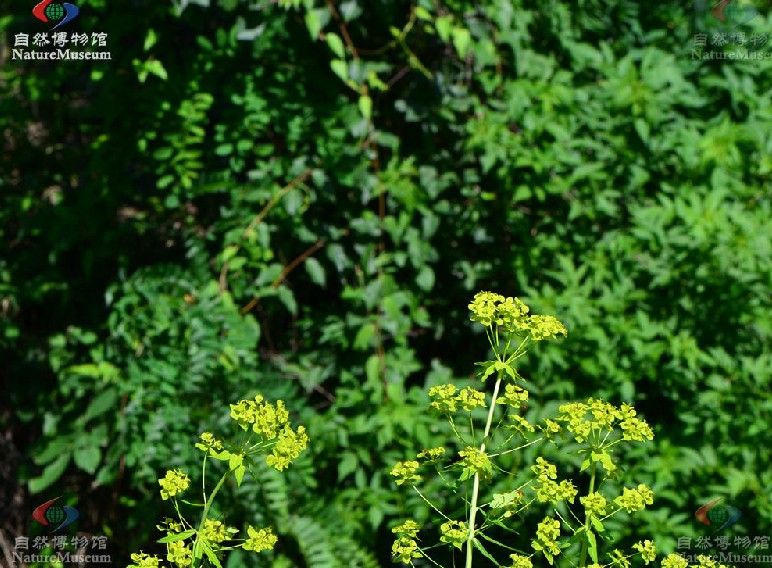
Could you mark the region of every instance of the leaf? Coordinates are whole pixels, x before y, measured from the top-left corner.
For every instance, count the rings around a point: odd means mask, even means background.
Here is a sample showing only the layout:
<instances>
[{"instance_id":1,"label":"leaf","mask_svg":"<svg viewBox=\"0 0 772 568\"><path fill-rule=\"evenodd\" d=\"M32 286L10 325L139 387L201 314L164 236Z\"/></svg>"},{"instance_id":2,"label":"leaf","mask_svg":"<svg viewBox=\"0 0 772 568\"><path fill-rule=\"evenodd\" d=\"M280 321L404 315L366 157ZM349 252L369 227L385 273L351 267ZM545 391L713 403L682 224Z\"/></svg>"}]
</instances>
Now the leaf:
<instances>
[{"instance_id":1,"label":"leaf","mask_svg":"<svg viewBox=\"0 0 772 568\"><path fill-rule=\"evenodd\" d=\"M154 75L162 79L162 80L166 80L168 77L167 71L161 61L153 59L146 62L143 67L146 72Z\"/></svg>"},{"instance_id":2,"label":"leaf","mask_svg":"<svg viewBox=\"0 0 772 568\"><path fill-rule=\"evenodd\" d=\"M157 541L159 543L169 543L179 541L188 538L196 533L195 529L189 529L180 533L167 535L167 536L162 538Z\"/></svg>"},{"instance_id":3,"label":"leaf","mask_svg":"<svg viewBox=\"0 0 772 568\"><path fill-rule=\"evenodd\" d=\"M101 460L101 452L99 448L95 446L91 446L85 448L77 449L73 454L74 461L77 467L91 474L95 472Z\"/></svg>"},{"instance_id":4,"label":"leaf","mask_svg":"<svg viewBox=\"0 0 772 568\"><path fill-rule=\"evenodd\" d=\"M325 38L328 45L331 50L337 57L341 59L345 59L345 48L343 42L338 35L332 32L327 33Z\"/></svg>"},{"instance_id":5,"label":"leaf","mask_svg":"<svg viewBox=\"0 0 772 568\"><path fill-rule=\"evenodd\" d=\"M207 541L203 540L199 542L203 551L212 564L218 568L223 568L219 560Z\"/></svg>"},{"instance_id":6,"label":"leaf","mask_svg":"<svg viewBox=\"0 0 772 568\"><path fill-rule=\"evenodd\" d=\"M471 34L466 28L454 28L452 32L452 40L455 48L461 58L465 57L471 42Z\"/></svg>"},{"instance_id":7,"label":"leaf","mask_svg":"<svg viewBox=\"0 0 772 568\"><path fill-rule=\"evenodd\" d=\"M306 13L305 20L306 26L312 39L317 39L321 30L329 18L328 10L322 9L311 9Z\"/></svg>"},{"instance_id":8,"label":"leaf","mask_svg":"<svg viewBox=\"0 0 772 568\"><path fill-rule=\"evenodd\" d=\"M594 516L591 516L590 519L594 529L598 532L601 533L605 531L605 528L602 522Z\"/></svg>"},{"instance_id":9,"label":"leaf","mask_svg":"<svg viewBox=\"0 0 772 568\"><path fill-rule=\"evenodd\" d=\"M28 485L31 493L37 493L45 489L59 479L66 469L72 455L68 452L55 460L45 468L40 476L29 480Z\"/></svg>"},{"instance_id":10,"label":"leaf","mask_svg":"<svg viewBox=\"0 0 772 568\"><path fill-rule=\"evenodd\" d=\"M234 476L239 487L241 485L246 471L246 467L243 464L239 466L234 470Z\"/></svg>"},{"instance_id":11,"label":"leaf","mask_svg":"<svg viewBox=\"0 0 772 568\"><path fill-rule=\"evenodd\" d=\"M102 414L114 408L115 404L118 399L118 393L113 387L96 396L91 402L84 413L82 417L83 422L87 422L93 418Z\"/></svg>"},{"instance_id":12,"label":"leaf","mask_svg":"<svg viewBox=\"0 0 772 568\"><path fill-rule=\"evenodd\" d=\"M597 544L594 532L588 530L586 533L589 544L589 552L592 559L594 563L598 564L598 555Z\"/></svg>"},{"instance_id":13,"label":"leaf","mask_svg":"<svg viewBox=\"0 0 772 568\"><path fill-rule=\"evenodd\" d=\"M433 270L430 266L426 265L422 265L416 278L416 283L422 290L427 291L431 290L433 288L435 281L435 275Z\"/></svg>"},{"instance_id":14,"label":"leaf","mask_svg":"<svg viewBox=\"0 0 772 568\"><path fill-rule=\"evenodd\" d=\"M371 117L372 109L372 100L370 96L366 95L361 95L358 102L360 111L365 119L369 121Z\"/></svg>"},{"instance_id":15,"label":"leaf","mask_svg":"<svg viewBox=\"0 0 772 568\"><path fill-rule=\"evenodd\" d=\"M305 263L305 267L312 281L320 286L324 286L326 283L326 274L324 269L320 262L315 257L309 257Z\"/></svg>"},{"instance_id":16,"label":"leaf","mask_svg":"<svg viewBox=\"0 0 772 568\"><path fill-rule=\"evenodd\" d=\"M345 61L339 59L335 59L330 62L330 66L334 73L340 78L344 81L348 81L348 67Z\"/></svg>"}]
</instances>

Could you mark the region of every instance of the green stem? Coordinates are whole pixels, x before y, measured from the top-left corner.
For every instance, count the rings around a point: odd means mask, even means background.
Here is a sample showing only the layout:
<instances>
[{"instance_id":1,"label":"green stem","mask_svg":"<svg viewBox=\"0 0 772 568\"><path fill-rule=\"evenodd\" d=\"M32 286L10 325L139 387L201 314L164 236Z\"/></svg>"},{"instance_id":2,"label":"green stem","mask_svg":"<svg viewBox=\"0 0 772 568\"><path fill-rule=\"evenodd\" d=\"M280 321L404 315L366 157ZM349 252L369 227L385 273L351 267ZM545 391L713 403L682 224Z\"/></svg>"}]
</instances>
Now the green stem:
<instances>
[{"instance_id":1,"label":"green stem","mask_svg":"<svg viewBox=\"0 0 772 568\"><path fill-rule=\"evenodd\" d=\"M199 526L196 533L196 538L193 545L193 550L196 551L200 536L202 530L205 522L208 517L208 513L212 502L224 483L228 475L233 470L229 470L222 476L209 496L209 498L205 505ZM196 559L194 553L194 560L193 558L192 568L196 568Z\"/></svg>"},{"instance_id":2,"label":"green stem","mask_svg":"<svg viewBox=\"0 0 772 568\"><path fill-rule=\"evenodd\" d=\"M587 538L585 538L582 543L579 567L581 568L585 567L588 544ZM596 465L594 462L591 467L591 475L588 493L588 495L594 492L596 469ZM586 532L590 530L589 526L592 514L591 512L586 514L586 518L584 527Z\"/></svg>"},{"instance_id":3,"label":"green stem","mask_svg":"<svg viewBox=\"0 0 772 568\"><path fill-rule=\"evenodd\" d=\"M475 520L478 507L479 487L480 483L479 476L477 472L474 477L468 524L469 530L466 546L466 568L471 568L473 560L473 544L475 532ZM499 371L499 376L495 384L493 395L489 409L486 424L482 441L480 448L481 453L485 451L486 444L485 443L490 433L497 398L503 374Z\"/></svg>"}]
</instances>

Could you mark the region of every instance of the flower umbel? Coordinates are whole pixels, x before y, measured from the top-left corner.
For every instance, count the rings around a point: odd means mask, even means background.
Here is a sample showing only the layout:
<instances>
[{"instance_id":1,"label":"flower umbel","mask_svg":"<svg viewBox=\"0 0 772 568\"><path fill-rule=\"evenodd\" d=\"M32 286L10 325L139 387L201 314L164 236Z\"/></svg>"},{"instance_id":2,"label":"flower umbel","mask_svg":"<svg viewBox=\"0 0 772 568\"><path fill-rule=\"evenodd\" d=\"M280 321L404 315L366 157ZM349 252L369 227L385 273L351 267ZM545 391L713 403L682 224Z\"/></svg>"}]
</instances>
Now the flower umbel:
<instances>
[{"instance_id":1,"label":"flower umbel","mask_svg":"<svg viewBox=\"0 0 772 568\"><path fill-rule=\"evenodd\" d=\"M158 481L161 488L160 494L163 500L167 500L185 491L190 486L190 480L188 476L180 470L170 470L166 472L166 476Z\"/></svg>"},{"instance_id":2,"label":"flower umbel","mask_svg":"<svg viewBox=\"0 0 772 568\"><path fill-rule=\"evenodd\" d=\"M248 538L242 545L243 549L256 552L260 552L273 549L278 539L271 528L265 528L257 529L251 526L247 526Z\"/></svg>"}]
</instances>

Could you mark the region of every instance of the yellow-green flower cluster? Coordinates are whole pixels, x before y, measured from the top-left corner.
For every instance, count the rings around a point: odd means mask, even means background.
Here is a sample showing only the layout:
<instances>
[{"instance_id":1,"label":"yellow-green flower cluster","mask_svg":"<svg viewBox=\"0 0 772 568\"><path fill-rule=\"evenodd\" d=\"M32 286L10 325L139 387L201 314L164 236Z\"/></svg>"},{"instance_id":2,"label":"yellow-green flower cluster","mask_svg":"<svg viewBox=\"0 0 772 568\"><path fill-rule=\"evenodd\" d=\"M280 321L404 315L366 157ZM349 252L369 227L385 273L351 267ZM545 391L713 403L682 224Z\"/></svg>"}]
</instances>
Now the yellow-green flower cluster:
<instances>
[{"instance_id":1,"label":"yellow-green flower cluster","mask_svg":"<svg viewBox=\"0 0 772 568\"><path fill-rule=\"evenodd\" d=\"M232 537L230 536L238 532L238 530L234 528L228 527L220 521L211 519L206 519L201 532L201 537L210 542L218 544Z\"/></svg>"},{"instance_id":2,"label":"yellow-green flower cluster","mask_svg":"<svg viewBox=\"0 0 772 568\"><path fill-rule=\"evenodd\" d=\"M243 549L258 552L269 550L273 549L278 539L271 528L265 528L257 529L251 526L247 527L248 538L242 545Z\"/></svg>"},{"instance_id":3,"label":"yellow-green flower cluster","mask_svg":"<svg viewBox=\"0 0 772 568\"><path fill-rule=\"evenodd\" d=\"M495 323L503 328L505 331L510 333L528 331L529 327L529 321L527 317L529 309L519 298L505 297L496 307L496 318Z\"/></svg>"},{"instance_id":4,"label":"yellow-green flower cluster","mask_svg":"<svg viewBox=\"0 0 772 568\"><path fill-rule=\"evenodd\" d=\"M567 336L567 332L566 328L558 319L553 316L547 315L534 315L529 318L527 326L530 332L530 336L533 340L538 341L555 338L559 335Z\"/></svg>"},{"instance_id":5,"label":"yellow-green flower cluster","mask_svg":"<svg viewBox=\"0 0 772 568\"><path fill-rule=\"evenodd\" d=\"M650 488L643 484L639 484L637 488L623 488L623 494L615 499L615 503L621 508L626 510L628 513L638 511L653 503L654 494Z\"/></svg>"},{"instance_id":6,"label":"yellow-green flower cluster","mask_svg":"<svg viewBox=\"0 0 772 568\"><path fill-rule=\"evenodd\" d=\"M412 564L412 560L422 556L419 550L417 543L413 538L405 537L400 537L392 544L392 556L404 564Z\"/></svg>"},{"instance_id":7,"label":"yellow-green flower cluster","mask_svg":"<svg viewBox=\"0 0 772 568\"><path fill-rule=\"evenodd\" d=\"M564 404L559 407L560 414L556 420L567 423L567 428L574 436L577 442L581 443L585 441L593 431L610 430L618 423L624 440L638 441L653 440L653 432L646 422L636 417L636 413L633 407L624 403L618 408L604 401L590 398L585 404L577 402Z\"/></svg>"},{"instance_id":8,"label":"yellow-green flower cluster","mask_svg":"<svg viewBox=\"0 0 772 568\"><path fill-rule=\"evenodd\" d=\"M727 568L724 564L719 564L708 556L702 555L698 555L697 558L698 565L697 563L698 568Z\"/></svg>"},{"instance_id":9,"label":"yellow-green flower cluster","mask_svg":"<svg viewBox=\"0 0 772 568\"><path fill-rule=\"evenodd\" d=\"M184 568L192 564L193 556L192 550L185 545L183 541L175 541L167 544L167 560L172 563L181 568Z\"/></svg>"},{"instance_id":10,"label":"yellow-green flower cluster","mask_svg":"<svg viewBox=\"0 0 772 568\"><path fill-rule=\"evenodd\" d=\"M155 555L151 555L144 553L132 553L130 557L133 563L126 568L160 568L160 559Z\"/></svg>"},{"instance_id":11,"label":"yellow-green flower cluster","mask_svg":"<svg viewBox=\"0 0 772 568\"><path fill-rule=\"evenodd\" d=\"M523 417L519 415L515 414L510 414L511 423L507 426L517 431L524 436L528 432L533 433L535 430L534 426L530 423Z\"/></svg>"},{"instance_id":12,"label":"yellow-green flower cluster","mask_svg":"<svg viewBox=\"0 0 772 568\"><path fill-rule=\"evenodd\" d=\"M676 554L669 554L661 561L661 568L688 568L688 561L680 555Z\"/></svg>"},{"instance_id":13,"label":"yellow-green flower cluster","mask_svg":"<svg viewBox=\"0 0 772 568\"><path fill-rule=\"evenodd\" d=\"M479 323L486 327L492 325L497 318L497 313L496 306L504 301L504 297L498 293L485 292L479 292L474 296L472 301L468 306L471 313L471 320Z\"/></svg>"},{"instance_id":14,"label":"yellow-green flower cluster","mask_svg":"<svg viewBox=\"0 0 772 568\"><path fill-rule=\"evenodd\" d=\"M230 405L230 415L244 431L250 429L264 438L270 440L277 437L289 420L289 414L282 400L278 400L275 405L265 400L263 396L257 394L253 400L242 400Z\"/></svg>"},{"instance_id":15,"label":"yellow-green flower cluster","mask_svg":"<svg viewBox=\"0 0 772 568\"><path fill-rule=\"evenodd\" d=\"M468 527L466 523L461 521L455 521L451 520L444 523L440 526L441 535L440 540L445 543L450 544L460 550L468 536Z\"/></svg>"},{"instance_id":16,"label":"yellow-green flower cluster","mask_svg":"<svg viewBox=\"0 0 772 568\"><path fill-rule=\"evenodd\" d=\"M213 434L209 432L203 432L200 436L200 442L196 443L195 447L200 450L203 451L209 455L219 452L223 450L223 444L219 439L215 438Z\"/></svg>"},{"instance_id":17,"label":"yellow-green flower cluster","mask_svg":"<svg viewBox=\"0 0 772 568\"><path fill-rule=\"evenodd\" d=\"M458 394L457 399L464 410L471 411L476 408L486 406L485 398L485 394L482 392L470 387L465 387Z\"/></svg>"},{"instance_id":18,"label":"yellow-green flower cluster","mask_svg":"<svg viewBox=\"0 0 772 568\"><path fill-rule=\"evenodd\" d=\"M510 556L512 563L511 568L533 568L533 564L529 557L517 554L511 554Z\"/></svg>"},{"instance_id":19,"label":"yellow-green flower cluster","mask_svg":"<svg viewBox=\"0 0 772 568\"><path fill-rule=\"evenodd\" d=\"M428 462L432 462L440 459L445 453L445 447L436 447L423 450L417 454L417 459L421 459Z\"/></svg>"},{"instance_id":20,"label":"yellow-green flower cluster","mask_svg":"<svg viewBox=\"0 0 772 568\"><path fill-rule=\"evenodd\" d=\"M468 479L478 473L482 477L487 477L493 473L493 466L487 454L474 447L469 446L459 452L459 456L462 458L459 464L463 470L461 480Z\"/></svg>"},{"instance_id":21,"label":"yellow-green flower cluster","mask_svg":"<svg viewBox=\"0 0 772 568\"><path fill-rule=\"evenodd\" d=\"M412 460L402 461L394 465L390 472L391 475L395 477L395 481L397 485L404 485L402 484L414 485L420 481L421 477L418 473L420 465L418 461Z\"/></svg>"},{"instance_id":22,"label":"yellow-green flower cluster","mask_svg":"<svg viewBox=\"0 0 772 568\"><path fill-rule=\"evenodd\" d=\"M593 514L597 517L604 515L606 511L607 501L605 497L598 492L594 492L580 498L580 502L584 507L587 515Z\"/></svg>"},{"instance_id":23,"label":"yellow-green flower cluster","mask_svg":"<svg viewBox=\"0 0 772 568\"><path fill-rule=\"evenodd\" d=\"M269 455L266 456L266 463L279 471L283 471L293 461L306 449L309 440L304 426L299 426L295 432L287 423L278 435L278 438Z\"/></svg>"},{"instance_id":24,"label":"yellow-green flower cluster","mask_svg":"<svg viewBox=\"0 0 772 568\"><path fill-rule=\"evenodd\" d=\"M512 383L506 383L504 394L497 399L497 404L502 404L511 406L518 409L528 400L529 392Z\"/></svg>"},{"instance_id":25,"label":"yellow-green flower cluster","mask_svg":"<svg viewBox=\"0 0 772 568\"><path fill-rule=\"evenodd\" d=\"M557 543L557 540L560 535L560 522L553 518L547 517L538 524L536 538L530 543L533 549L538 552L542 552L551 565L554 556L560 555L560 548Z\"/></svg>"},{"instance_id":26,"label":"yellow-green flower cluster","mask_svg":"<svg viewBox=\"0 0 772 568\"><path fill-rule=\"evenodd\" d=\"M631 565L629 560L619 549L614 549L609 556L611 560L610 565L621 568L630 568Z\"/></svg>"},{"instance_id":27,"label":"yellow-green flower cluster","mask_svg":"<svg viewBox=\"0 0 772 568\"><path fill-rule=\"evenodd\" d=\"M158 481L161 488L160 494L163 500L167 500L185 491L190 486L190 480L188 476L180 470L170 470L166 472L165 477Z\"/></svg>"},{"instance_id":28,"label":"yellow-green flower cluster","mask_svg":"<svg viewBox=\"0 0 772 568\"><path fill-rule=\"evenodd\" d=\"M536 497L539 502L551 502L555 503L562 500L569 502L573 502L576 496L577 491L572 482L564 480L559 483L556 482L557 476L557 470L555 466L539 456L535 464L531 468L533 472L537 474L536 491Z\"/></svg>"},{"instance_id":29,"label":"yellow-green flower cluster","mask_svg":"<svg viewBox=\"0 0 772 568\"><path fill-rule=\"evenodd\" d=\"M451 384L435 385L429 389L428 394L431 400L430 408L441 413L452 413L457 411L458 405L458 400L456 396L457 390L456 386Z\"/></svg>"},{"instance_id":30,"label":"yellow-green flower cluster","mask_svg":"<svg viewBox=\"0 0 772 568\"><path fill-rule=\"evenodd\" d=\"M407 520L402 523L392 528L392 532L398 536L403 537L416 538L418 533L420 529L420 525L413 520Z\"/></svg>"},{"instance_id":31,"label":"yellow-green flower cluster","mask_svg":"<svg viewBox=\"0 0 772 568\"><path fill-rule=\"evenodd\" d=\"M646 540L635 543L633 546L634 549L641 553L641 556L646 565L652 562L656 559L656 548L654 544L651 540Z\"/></svg>"}]
</instances>

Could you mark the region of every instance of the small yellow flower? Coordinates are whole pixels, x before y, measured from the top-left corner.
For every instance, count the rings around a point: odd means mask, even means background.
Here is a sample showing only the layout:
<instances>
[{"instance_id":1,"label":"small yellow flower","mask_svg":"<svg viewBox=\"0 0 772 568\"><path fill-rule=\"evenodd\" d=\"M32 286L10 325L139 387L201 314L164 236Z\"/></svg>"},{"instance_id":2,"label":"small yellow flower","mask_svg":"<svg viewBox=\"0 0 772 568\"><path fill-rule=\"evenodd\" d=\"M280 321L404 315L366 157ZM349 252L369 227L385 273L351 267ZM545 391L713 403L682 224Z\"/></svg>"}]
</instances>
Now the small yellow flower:
<instances>
[{"instance_id":1,"label":"small yellow flower","mask_svg":"<svg viewBox=\"0 0 772 568\"><path fill-rule=\"evenodd\" d=\"M434 448L426 449L422 451L417 454L417 459L421 459L425 460L429 462L435 461L441 458L445 453L445 447L436 447Z\"/></svg>"},{"instance_id":2,"label":"small yellow flower","mask_svg":"<svg viewBox=\"0 0 772 568\"><path fill-rule=\"evenodd\" d=\"M456 396L457 389L455 385L448 384L432 386L427 393L431 400L430 407L431 409L441 413L452 413L457 411L458 400Z\"/></svg>"},{"instance_id":3,"label":"small yellow flower","mask_svg":"<svg viewBox=\"0 0 772 568\"><path fill-rule=\"evenodd\" d=\"M460 549L467 539L469 530L467 524L461 521L447 521L440 526L441 536L440 540L453 546Z\"/></svg>"},{"instance_id":4,"label":"small yellow flower","mask_svg":"<svg viewBox=\"0 0 772 568\"><path fill-rule=\"evenodd\" d=\"M265 528L257 529L251 526L247 526L248 538L242 545L243 549L258 552L269 550L273 549L278 539L271 528Z\"/></svg>"},{"instance_id":5,"label":"small yellow flower","mask_svg":"<svg viewBox=\"0 0 772 568\"><path fill-rule=\"evenodd\" d=\"M662 560L661 567L664 568L688 568L688 561L680 555L676 554L669 554Z\"/></svg>"},{"instance_id":6,"label":"small yellow flower","mask_svg":"<svg viewBox=\"0 0 772 568\"><path fill-rule=\"evenodd\" d=\"M529 557L524 556L517 554L511 554L510 557L512 561L512 565L511 568L533 568L533 565Z\"/></svg>"},{"instance_id":7,"label":"small yellow flower","mask_svg":"<svg viewBox=\"0 0 772 568\"><path fill-rule=\"evenodd\" d=\"M183 541L175 541L167 544L167 560L181 568L184 568L192 564L193 556L192 550L185 545Z\"/></svg>"},{"instance_id":8,"label":"small yellow flower","mask_svg":"<svg viewBox=\"0 0 772 568\"><path fill-rule=\"evenodd\" d=\"M163 500L166 500L183 492L189 487L190 481L189 477L180 470L170 470L166 472L166 476L158 481L161 488L160 494Z\"/></svg>"},{"instance_id":9,"label":"small yellow flower","mask_svg":"<svg viewBox=\"0 0 772 568\"><path fill-rule=\"evenodd\" d=\"M485 394L482 392L470 387L464 387L459 393L457 397L458 402L459 402L464 410L471 411L476 408L486 406L485 398Z\"/></svg>"},{"instance_id":10,"label":"small yellow flower","mask_svg":"<svg viewBox=\"0 0 772 568\"><path fill-rule=\"evenodd\" d=\"M131 560L134 564L129 565L127 568L160 568L160 560L157 556L153 555L149 555L145 553L131 553Z\"/></svg>"},{"instance_id":11,"label":"small yellow flower","mask_svg":"<svg viewBox=\"0 0 772 568\"><path fill-rule=\"evenodd\" d=\"M392 544L392 555L404 564L412 564L412 560L415 558L419 558L422 556L419 550L416 542L413 538L405 537L400 537Z\"/></svg>"},{"instance_id":12,"label":"small yellow flower","mask_svg":"<svg viewBox=\"0 0 772 568\"><path fill-rule=\"evenodd\" d=\"M600 516L604 515L606 511L607 501L605 497L598 492L593 492L586 496L580 498L580 501L584 507L587 515L592 513L596 516Z\"/></svg>"},{"instance_id":13,"label":"small yellow flower","mask_svg":"<svg viewBox=\"0 0 772 568\"><path fill-rule=\"evenodd\" d=\"M615 503L621 508L625 509L628 513L638 511L653 503L654 494L650 488L643 484L639 484L637 488L623 488L623 494L615 499Z\"/></svg>"},{"instance_id":14,"label":"small yellow flower","mask_svg":"<svg viewBox=\"0 0 772 568\"><path fill-rule=\"evenodd\" d=\"M395 481L397 485L404 485L402 484L414 485L420 481L421 477L418 473L420 466L419 462L412 460L399 462L394 465L389 474L396 478Z\"/></svg>"},{"instance_id":15,"label":"small yellow flower","mask_svg":"<svg viewBox=\"0 0 772 568\"><path fill-rule=\"evenodd\" d=\"M238 532L235 528L228 527L220 521L211 519L206 519L201 534L202 538L210 542L218 544L230 538L234 534Z\"/></svg>"},{"instance_id":16,"label":"small yellow flower","mask_svg":"<svg viewBox=\"0 0 772 568\"><path fill-rule=\"evenodd\" d=\"M530 335L533 340L538 341L555 338L558 335L567 335L567 331L564 325L558 319L553 316L545 315L534 315L529 318L528 327L530 330Z\"/></svg>"},{"instance_id":17,"label":"small yellow flower","mask_svg":"<svg viewBox=\"0 0 772 568\"><path fill-rule=\"evenodd\" d=\"M393 528L392 527L392 532L400 537L404 536L412 539L416 538L418 533L420 529L420 525L412 520L407 520L402 523Z\"/></svg>"},{"instance_id":18,"label":"small yellow flower","mask_svg":"<svg viewBox=\"0 0 772 568\"><path fill-rule=\"evenodd\" d=\"M291 462L298 458L301 453L306 449L309 439L304 426L299 426L295 432L287 423L278 435L278 438L269 455L266 456L266 464L281 472L288 467Z\"/></svg>"},{"instance_id":19,"label":"small yellow flower","mask_svg":"<svg viewBox=\"0 0 772 568\"><path fill-rule=\"evenodd\" d=\"M643 540L645 541L640 541L634 544L633 548L641 553L642 558L646 564L648 564L656 559L656 548L654 544L651 540Z\"/></svg>"},{"instance_id":20,"label":"small yellow flower","mask_svg":"<svg viewBox=\"0 0 772 568\"><path fill-rule=\"evenodd\" d=\"M504 394L497 399L497 404L502 404L511 406L518 409L528 400L529 392L516 385L511 383L506 383Z\"/></svg>"},{"instance_id":21,"label":"small yellow flower","mask_svg":"<svg viewBox=\"0 0 772 568\"><path fill-rule=\"evenodd\" d=\"M542 553L551 565L555 556L561 553L561 549L557 543L557 539L560 534L560 522L550 517L547 517L538 524L536 537L531 543L532 548L538 552Z\"/></svg>"},{"instance_id":22,"label":"small yellow flower","mask_svg":"<svg viewBox=\"0 0 772 568\"><path fill-rule=\"evenodd\" d=\"M223 445L219 439L215 438L213 434L209 432L203 432L200 436L201 441L195 444L196 448L210 455L222 451Z\"/></svg>"}]
</instances>

